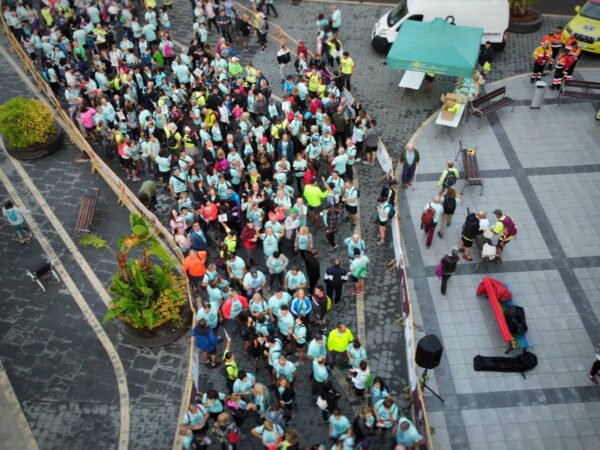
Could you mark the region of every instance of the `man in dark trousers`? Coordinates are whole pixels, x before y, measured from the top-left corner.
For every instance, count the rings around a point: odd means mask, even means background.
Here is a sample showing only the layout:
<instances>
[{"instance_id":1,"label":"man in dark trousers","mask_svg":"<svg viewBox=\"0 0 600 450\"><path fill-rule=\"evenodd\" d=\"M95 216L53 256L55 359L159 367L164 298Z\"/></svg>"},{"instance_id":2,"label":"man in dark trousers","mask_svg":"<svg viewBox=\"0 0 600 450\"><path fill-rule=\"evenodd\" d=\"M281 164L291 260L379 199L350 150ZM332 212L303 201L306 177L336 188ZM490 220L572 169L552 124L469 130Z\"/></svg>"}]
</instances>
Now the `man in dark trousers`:
<instances>
[{"instance_id":1,"label":"man in dark trousers","mask_svg":"<svg viewBox=\"0 0 600 450\"><path fill-rule=\"evenodd\" d=\"M441 261L441 276L442 280L441 289L441 294L446 295L447 282L456 269L459 256L458 248L453 247L450 253L444 256Z\"/></svg>"},{"instance_id":2,"label":"man in dark trousers","mask_svg":"<svg viewBox=\"0 0 600 450\"><path fill-rule=\"evenodd\" d=\"M319 280L320 276L320 264L318 258L318 250L314 248L307 252L304 260L306 265L306 272L308 276L309 286L309 292L313 292Z\"/></svg>"},{"instance_id":3,"label":"man in dark trousers","mask_svg":"<svg viewBox=\"0 0 600 450\"><path fill-rule=\"evenodd\" d=\"M333 265L327 269L324 277L326 284L326 293L331 299L333 304L337 305L341 302L344 283L348 280L348 270L342 267L340 259L335 259Z\"/></svg>"}]
</instances>

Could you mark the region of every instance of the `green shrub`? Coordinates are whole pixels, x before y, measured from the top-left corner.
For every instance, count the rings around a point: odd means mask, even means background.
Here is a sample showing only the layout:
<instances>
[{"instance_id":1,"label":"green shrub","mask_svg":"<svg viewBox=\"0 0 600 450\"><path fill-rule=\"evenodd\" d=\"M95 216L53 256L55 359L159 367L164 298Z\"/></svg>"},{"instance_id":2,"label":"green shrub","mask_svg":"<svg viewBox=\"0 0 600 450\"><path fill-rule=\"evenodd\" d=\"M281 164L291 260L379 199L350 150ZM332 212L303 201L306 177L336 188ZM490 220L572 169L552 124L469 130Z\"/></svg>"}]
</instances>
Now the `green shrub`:
<instances>
[{"instance_id":1,"label":"green shrub","mask_svg":"<svg viewBox=\"0 0 600 450\"><path fill-rule=\"evenodd\" d=\"M0 106L0 132L5 138L8 144L12 147L17 149L30 147L34 145L43 143L56 134L57 130L51 109L44 103L36 99L21 97L15 97Z\"/></svg>"}]
</instances>

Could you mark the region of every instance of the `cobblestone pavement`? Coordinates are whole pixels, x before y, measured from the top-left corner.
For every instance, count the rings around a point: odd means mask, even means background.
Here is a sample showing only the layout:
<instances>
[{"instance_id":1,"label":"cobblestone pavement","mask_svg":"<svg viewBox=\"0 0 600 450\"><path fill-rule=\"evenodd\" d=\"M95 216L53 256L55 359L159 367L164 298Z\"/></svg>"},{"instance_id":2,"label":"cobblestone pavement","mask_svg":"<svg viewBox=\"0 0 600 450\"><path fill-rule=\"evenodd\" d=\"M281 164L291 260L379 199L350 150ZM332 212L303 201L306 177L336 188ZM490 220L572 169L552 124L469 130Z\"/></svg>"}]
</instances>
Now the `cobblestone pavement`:
<instances>
[{"instance_id":1,"label":"cobblestone pavement","mask_svg":"<svg viewBox=\"0 0 600 450\"><path fill-rule=\"evenodd\" d=\"M357 74L353 78L353 94L364 103L371 115L378 119L384 131L384 140L394 156L421 123L438 108L440 94L451 86L452 80L437 79L431 97L420 93L403 101L397 84L402 75L383 66L384 59L370 48L371 25L390 7L342 5L345 27L341 35L342 43L357 63ZM144 447L167 448L173 435L186 362L184 341L159 351L141 351L120 342L116 330L106 327L126 366L132 405L132 448ZM375 226L371 224L377 195L380 188L379 171L360 168L362 233L367 242L368 254L374 263L367 283L368 291L366 296L367 344L372 370L390 381L396 395L405 383L402 333L394 321L400 314L394 273L385 271L385 263L394 257L390 247L375 247ZM100 429L108 442L116 433L116 402L93 408L62 392L54 398L57 407L36 400L48 396L43 389L39 396L28 395L23 375L29 369L15 364L12 355L20 355L22 350L4 339L9 330L30 330L47 312L34 314L24 308L17 317L20 325L0 328L1 356L36 437L49 440L41 448L53 448L59 441L58 436L91 436L98 443L98 433L82 433L90 423L102 422ZM98 183L97 177L87 174L87 166L73 165L70 145L57 156L45 159L49 165L27 164L27 169L34 175L42 192L53 194L46 198L66 227L74 222L78 195ZM408 225L404 232L409 259L412 293L422 309L425 331L436 331L425 317L426 312L436 313L427 279L432 262L413 249L417 246L416 233ZM439 448L481 448L465 429L468 413L457 414L454 406L445 412L429 402ZM280 25L292 36L306 40L310 49L314 48L313 23L318 13L329 8L328 4L306 3L293 7L287 1L277 5L280 16L271 22ZM529 53L540 38L539 34L522 36L510 35L508 49L495 60L493 80L529 70ZM113 194L103 191L96 219L97 229L114 239L126 225L126 211L115 210ZM310 430L315 440L324 440L324 426L319 426L312 399L302 397L298 414L291 423L301 431ZM269 50L262 54L253 50L242 56L242 62L252 59L255 66L263 70L277 91L278 70L274 54L278 49L271 35ZM191 9L185 1L172 14L173 30L178 41L186 44L191 36ZM106 282L112 271L112 261L84 248L83 253L101 279ZM343 320L355 330L357 313L348 298L342 308L332 312L332 322ZM0 73L11 90L3 90L2 96L25 89L5 63L0 69ZM98 316L102 316L104 307L81 276L82 291ZM20 288L24 280L13 273L11 296L18 294L19 305L26 302ZM68 326L85 335L86 323L75 326L78 319L74 318L53 332L68 334ZM411 209L405 193L400 194L402 223L411 220ZM202 372L202 384L221 386L215 374ZM566 21L560 18L546 18L542 32ZM599 59L587 56L579 62L578 68L597 65ZM439 168L432 161L423 181L430 180ZM457 397L459 402L485 401L485 394L474 397ZM514 395L503 403L508 411L520 402ZM72 342L69 337L62 337L63 352L70 350ZM440 392L445 395L453 389L438 379ZM33 353L36 341L19 343ZM346 225L338 234L340 239L352 233ZM489 448L501 448L506 443L490 441ZM114 386L102 399L116 398ZM243 442L240 448L255 448L255 442ZM86 421L82 418L100 412L98 419ZM52 236L51 243L60 249L60 239ZM1 244L8 248L15 243L4 238ZM87 331L87 341L92 347L94 336ZM89 373L81 369L87 361L80 361L78 374ZM345 398L343 405L345 410L359 403L349 404ZM15 259L22 256L18 249L12 248ZM103 371L87 362L95 374ZM593 272L582 272L581 277L593 277ZM537 414L537 409L531 407L526 414ZM319 248L325 248L322 235L319 239ZM77 357L91 357L90 352L84 352ZM64 259L77 270L67 254ZM556 391L554 395L562 399L563 391ZM428 149L426 145L423 155L427 162ZM56 312L56 318L69 317ZM591 282L583 285L592 290ZM0 306L13 305L3 301ZM446 362L441 371L449 369ZM325 257L321 269L327 266Z\"/></svg>"}]
</instances>

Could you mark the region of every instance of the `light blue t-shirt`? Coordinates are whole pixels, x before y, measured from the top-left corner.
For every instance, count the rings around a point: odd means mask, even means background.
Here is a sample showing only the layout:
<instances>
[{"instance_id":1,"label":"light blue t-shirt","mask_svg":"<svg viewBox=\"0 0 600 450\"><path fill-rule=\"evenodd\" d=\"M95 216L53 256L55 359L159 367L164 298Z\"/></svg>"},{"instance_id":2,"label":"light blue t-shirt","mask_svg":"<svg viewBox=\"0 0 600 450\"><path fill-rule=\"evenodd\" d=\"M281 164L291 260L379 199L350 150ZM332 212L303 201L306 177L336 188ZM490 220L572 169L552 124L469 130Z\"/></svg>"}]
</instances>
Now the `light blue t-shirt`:
<instances>
[{"instance_id":1,"label":"light blue t-shirt","mask_svg":"<svg viewBox=\"0 0 600 450\"><path fill-rule=\"evenodd\" d=\"M196 315L196 322L203 318L207 323L208 327L212 329L216 328L218 325L218 310L216 304L211 302L210 310L207 312L202 308L199 309Z\"/></svg>"},{"instance_id":2,"label":"light blue t-shirt","mask_svg":"<svg viewBox=\"0 0 600 450\"><path fill-rule=\"evenodd\" d=\"M293 381L293 377L296 370L296 366L291 362L286 360L286 364L282 367L277 360L275 364L276 378L280 376L284 376L291 382Z\"/></svg>"},{"instance_id":3,"label":"light blue t-shirt","mask_svg":"<svg viewBox=\"0 0 600 450\"><path fill-rule=\"evenodd\" d=\"M227 265L230 269L235 279L241 279L244 275L243 271L246 265L245 264L244 260L238 256L237 255L233 261L229 260L226 263Z\"/></svg>"},{"instance_id":4,"label":"light blue t-shirt","mask_svg":"<svg viewBox=\"0 0 600 450\"><path fill-rule=\"evenodd\" d=\"M288 311L288 314L279 316L278 325L279 330L282 335L287 336L294 326L294 317Z\"/></svg>"},{"instance_id":5,"label":"light blue t-shirt","mask_svg":"<svg viewBox=\"0 0 600 450\"><path fill-rule=\"evenodd\" d=\"M278 443L279 438L283 436L283 429L277 424L273 423L273 430L269 430L265 429L264 425L258 426L253 429L253 431L261 435L263 443L264 444L274 445Z\"/></svg>"},{"instance_id":6,"label":"light blue t-shirt","mask_svg":"<svg viewBox=\"0 0 600 450\"><path fill-rule=\"evenodd\" d=\"M288 285L288 289L294 290L307 283L306 277L303 272L299 271L294 275L291 270L287 272L285 277L287 281Z\"/></svg>"},{"instance_id":7,"label":"light blue t-shirt","mask_svg":"<svg viewBox=\"0 0 600 450\"><path fill-rule=\"evenodd\" d=\"M317 361L315 360L314 360L312 365L313 373L314 380L321 383L327 380L329 374L327 369L325 365L319 365Z\"/></svg>"},{"instance_id":8,"label":"light blue t-shirt","mask_svg":"<svg viewBox=\"0 0 600 450\"><path fill-rule=\"evenodd\" d=\"M268 301L268 305L272 312L276 317L279 317L280 311L281 306L286 305L288 308L292 298L290 294L286 292L282 292L281 298L279 298L275 295L271 296Z\"/></svg>"},{"instance_id":9,"label":"light blue t-shirt","mask_svg":"<svg viewBox=\"0 0 600 450\"><path fill-rule=\"evenodd\" d=\"M225 393L218 393L218 398L213 400L209 399L206 393L204 393L202 399L203 404L210 413L219 413L223 412L224 408L223 403L225 399Z\"/></svg>"},{"instance_id":10,"label":"light blue t-shirt","mask_svg":"<svg viewBox=\"0 0 600 450\"><path fill-rule=\"evenodd\" d=\"M307 352L307 355L311 357L315 360L322 356L326 357L326 338L327 337L323 336L323 342L319 343L315 338L309 344Z\"/></svg>"},{"instance_id":11,"label":"light blue t-shirt","mask_svg":"<svg viewBox=\"0 0 600 450\"><path fill-rule=\"evenodd\" d=\"M275 251L278 251L278 238L274 235L269 235L265 234L262 236L263 244L263 251L266 257L268 257L272 255Z\"/></svg>"},{"instance_id":12,"label":"light blue t-shirt","mask_svg":"<svg viewBox=\"0 0 600 450\"><path fill-rule=\"evenodd\" d=\"M337 438L346 432L351 425L350 421L343 415L338 418L332 414L329 419L329 423L332 427L332 437Z\"/></svg>"}]
</instances>

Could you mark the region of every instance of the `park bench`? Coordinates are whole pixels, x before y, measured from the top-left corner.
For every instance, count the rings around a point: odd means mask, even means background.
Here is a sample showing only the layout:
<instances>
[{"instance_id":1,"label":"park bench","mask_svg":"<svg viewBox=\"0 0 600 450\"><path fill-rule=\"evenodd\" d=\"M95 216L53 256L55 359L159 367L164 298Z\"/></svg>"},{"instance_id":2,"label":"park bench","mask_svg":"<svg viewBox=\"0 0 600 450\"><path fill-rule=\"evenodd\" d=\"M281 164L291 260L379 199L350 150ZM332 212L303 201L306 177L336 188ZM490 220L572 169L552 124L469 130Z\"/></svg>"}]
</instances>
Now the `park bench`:
<instances>
[{"instance_id":1,"label":"park bench","mask_svg":"<svg viewBox=\"0 0 600 450\"><path fill-rule=\"evenodd\" d=\"M514 100L506 95L506 87L503 86L489 93L480 96L475 99L469 101L469 106L470 106L469 110L470 114L479 118L480 120L478 128L480 128L482 119L492 113L497 111L506 106L513 104L512 112L514 109ZM469 115L467 115L467 120L468 122Z\"/></svg>"},{"instance_id":2,"label":"park bench","mask_svg":"<svg viewBox=\"0 0 600 450\"><path fill-rule=\"evenodd\" d=\"M565 80L561 86L558 98L558 104L561 105L562 97L584 98L589 99L600 100L600 82L594 82L575 80ZM597 90L597 93L592 91Z\"/></svg>"},{"instance_id":3,"label":"park bench","mask_svg":"<svg viewBox=\"0 0 600 450\"><path fill-rule=\"evenodd\" d=\"M487 277L484 277L478 287L477 292L478 297L479 295L486 294L490 303L491 308L501 333L502 339L509 344L508 348L505 353L509 353L511 350L520 349L527 349L529 344L526 333L518 333L512 334L508 326L504 313L504 309L505 305L515 305L512 299L501 303L497 295L495 284L500 282ZM508 289L507 285L503 286Z\"/></svg>"},{"instance_id":4,"label":"park bench","mask_svg":"<svg viewBox=\"0 0 600 450\"><path fill-rule=\"evenodd\" d=\"M97 189L95 195L89 194L84 194L81 203L77 220L75 227L75 233L78 235L82 233L88 233L91 231L91 227L97 203L99 196L99 189Z\"/></svg>"},{"instance_id":5,"label":"park bench","mask_svg":"<svg viewBox=\"0 0 600 450\"><path fill-rule=\"evenodd\" d=\"M463 148L460 140L459 142L459 150L455 158L457 162L459 154L461 155L463 167L463 171L465 180L463 188L461 191L461 196L467 186L481 186L481 190L480 195L482 195L484 185L483 178L481 177L477 159L477 148Z\"/></svg>"}]
</instances>

